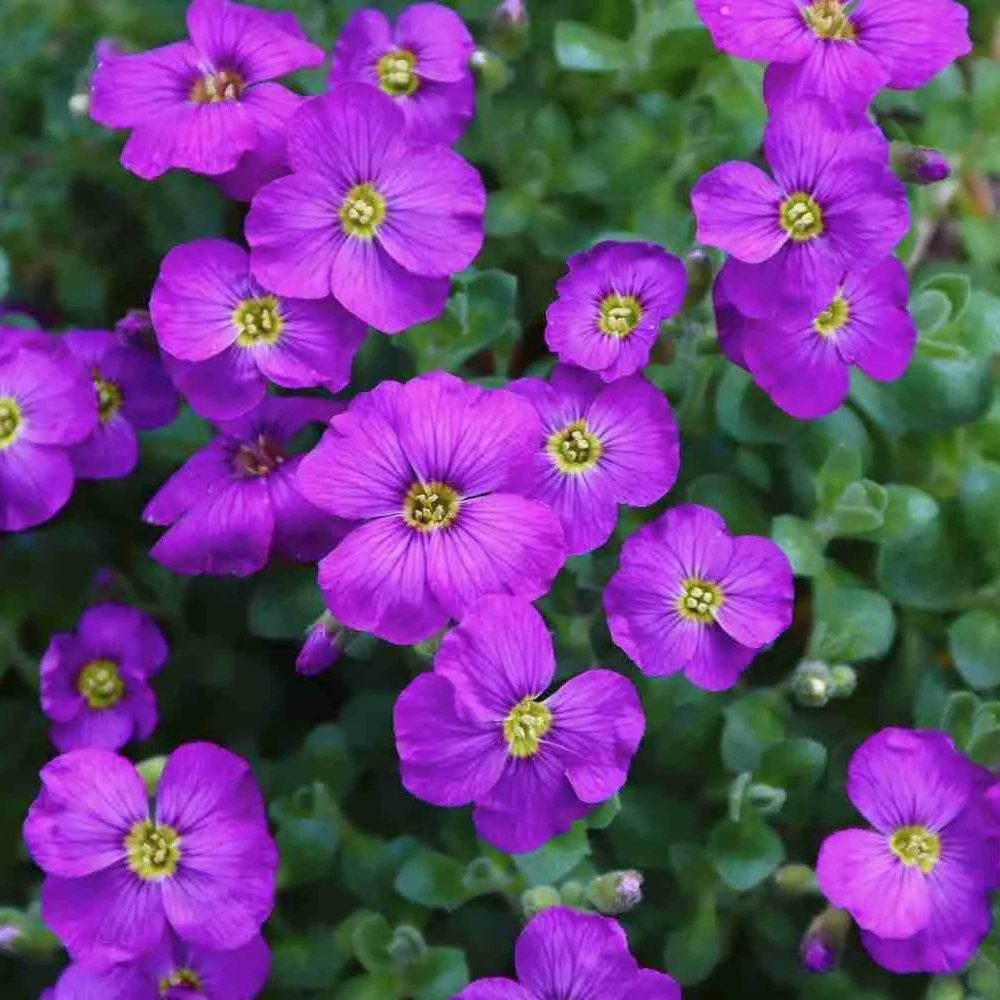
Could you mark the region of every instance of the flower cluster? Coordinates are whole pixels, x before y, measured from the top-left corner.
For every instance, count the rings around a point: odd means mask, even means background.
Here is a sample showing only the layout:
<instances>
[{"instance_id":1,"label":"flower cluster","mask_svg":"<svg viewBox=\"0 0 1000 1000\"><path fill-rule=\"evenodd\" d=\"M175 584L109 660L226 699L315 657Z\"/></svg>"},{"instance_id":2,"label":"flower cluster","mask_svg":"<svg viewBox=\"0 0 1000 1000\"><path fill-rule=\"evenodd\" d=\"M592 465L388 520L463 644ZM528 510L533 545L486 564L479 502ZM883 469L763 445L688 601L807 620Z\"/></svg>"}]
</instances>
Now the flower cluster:
<instances>
[{"instance_id":1,"label":"flower cluster","mask_svg":"<svg viewBox=\"0 0 1000 1000\"><path fill-rule=\"evenodd\" d=\"M957 972L971 958L991 927L990 892L1000 886L997 858L1000 847L1000 787L990 772L969 762L942 732L886 729L867 739L854 754L848 770L847 793L854 805L873 829L848 829L830 835L820 849L817 871L819 886L833 905L847 911L861 928L864 946L878 963L895 972Z\"/></svg>"},{"instance_id":2,"label":"flower cluster","mask_svg":"<svg viewBox=\"0 0 1000 1000\"><path fill-rule=\"evenodd\" d=\"M770 174L749 163L724 163L702 177L691 194L700 240L730 255L717 280L714 296L720 343L728 358L746 368L779 407L801 420L822 416L837 408L848 393L851 366L882 382L903 374L915 347L916 330L906 310L908 285L904 268L889 256L908 228L907 191L890 171L889 144L865 113L882 86L906 89L920 86L970 49L967 10L954 0L934 0L904 10L896 0L871 0L857 5L835 0L781 0L739 5L723 0L696 0L696 7L718 48L735 56L769 62L763 89L771 114L764 136L764 154Z\"/></svg>"}]
</instances>

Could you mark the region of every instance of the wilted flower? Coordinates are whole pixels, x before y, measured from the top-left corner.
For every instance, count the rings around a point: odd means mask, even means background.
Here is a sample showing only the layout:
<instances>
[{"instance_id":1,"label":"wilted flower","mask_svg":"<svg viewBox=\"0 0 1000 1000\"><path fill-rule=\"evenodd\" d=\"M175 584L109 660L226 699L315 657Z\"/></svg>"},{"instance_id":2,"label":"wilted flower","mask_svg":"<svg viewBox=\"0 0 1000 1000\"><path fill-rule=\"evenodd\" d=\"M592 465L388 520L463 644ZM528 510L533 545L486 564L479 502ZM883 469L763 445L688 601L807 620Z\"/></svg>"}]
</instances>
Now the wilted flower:
<instances>
[{"instance_id":1,"label":"wilted flower","mask_svg":"<svg viewBox=\"0 0 1000 1000\"><path fill-rule=\"evenodd\" d=\"M41 701L43 712L53 721L51 739L61 751L87 747L116 750L133 739L147 739L157 723L156 701L148 680L163 667L169 652L165 639L154 621L138 609L117 604L101 604L83 612L74 634L53 635L40 665Z\"/></svg>"},{"instance_id":2,"label":"wilted flower","mask_svg":"<svg viewBox=\"0 0 1000 1000\"><path fill-rule=\"evenodd\" d=\"M591 669L574 677L545 699L556 670L552 643L541 615L526 601L496 595L479 601L444 639L434 661L433 671L418 676L399 694L394 711L394 728L403 784L413 795L439 806L474 805L473 819L478 835L508 854L536 850L621 789L644 730L644 716L634 685L612 670Z\"/></svg>"}]
</instances>

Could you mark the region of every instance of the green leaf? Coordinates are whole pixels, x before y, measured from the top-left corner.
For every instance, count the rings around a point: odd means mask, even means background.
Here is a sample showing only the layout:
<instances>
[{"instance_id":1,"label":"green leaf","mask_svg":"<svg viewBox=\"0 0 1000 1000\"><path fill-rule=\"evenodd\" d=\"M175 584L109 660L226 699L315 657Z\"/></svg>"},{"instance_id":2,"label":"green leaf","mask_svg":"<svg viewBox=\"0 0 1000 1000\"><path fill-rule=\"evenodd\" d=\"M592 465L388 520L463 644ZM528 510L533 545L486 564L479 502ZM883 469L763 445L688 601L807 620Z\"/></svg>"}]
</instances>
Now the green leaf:
<instances>
[{"instance_id":1,"label":"green leaf","mask_svg":"<svg viewBox=\"0 0 1000 1000\"><path fill-rule=\"evenodd\" d=\"M882 546L876 568L880 590L896 604L931 610L948 607L964 588L964 575L954 546L946 534L942 516L928 523L925 529L902 541L891 541Z\"/></svg>"},{"instance_id":2,"label":"green leaf","mask_svg":"<svg viewBox=\"0 0 1000 1000\"><path fill-rule=\"evenodd\" d=\"M532 886L553 884L558 882L571 872L590 852L586 823L577 821L567 833L553 839L536 851L524 854L513 855L513 860L517 868Z\"/></svg>"},{"instance_id":3,"label":"green leaf","mask_svg":"<svg viewBox=\"0 0 1000 1000\"><path fill-rule=\"evenodd\" d=\"M262 638L276 640L302 639L308 626L323 612L325 605L317 584L315 570L305 566L275 568L262 577L255 589L248 608L248 627L251 634Z\"/></svg>"},{"instance_id":4,"label":"green leaf","mask_svg":"<svg viewBox=\"0 0 1000 1000\"><path fill-rule=\"evenodd\" d=\"M766 532L768 520L757 495L744 481L734 476L723 473L710 473L698 477L687 487L686 496L688 501L712 508L723 517L730 532L734 534L762 534Z\"/></svg>"},{"instance_id":5,"label":"green leaf","mask_svg":"<svg viewBox=\"0 0 1000 1000\"><path fill-rule=\"evenodd\" d=\"M334 939L332 931L328 928L314 928L277 942L273 948L270 981L272 986L291 991L321 990L337 979L345 963L345 956Z\"/></svg>"},{"instance_id":6,"label":"green leaf","mask_svg":"<svg viewBox=\"0 0 1000 1000\"><path fill-rule=\"evenodd\" d=\"M861 479L863 474L863 463L860 451L851 445L845 444L836 444L820 469L816 478L817 502L822 511L830 511L849 485Z\"/></svg>"},{"instance_id":7,"label":"green leaf","mask_svg":"<svg viewBox=\"0 0 1000 1000\"><path fill-rule=\"evenodd\" d=\"M451 948L432 948L428 952L424 960L409 974L408 978L413 1000L448 1000L462 990L469 983L469 972L464 953L460 950Z\"/></svg>"},{"instance_id":8,"label":"green leaf","mask_svg":"<svg viewBox=\"0 0 1000 1000\"><path fill-rule=\"evenodd\" d=\"M392 960L388 950L393 938L393 931L386 919L381 914L371 913L364 916L355 924L351 937L351 942L356 958L367 971L374 972L391 968Z\"/></svg>"},{"instance_id":9,"label":"green leaf","mask_svg":"<svg viewBox=\"0 0 1000 1000\"><path fill-rule=\"evenodd\" d=\"M796 576L813 577L822 572L826 562L822 543L810 523L790 515L780 515L774 519L771 531L771 538L782 550L788 559Z\"/></svg>"},{"instance_id":10,"label":"green leaf","mask_svg":"<svg viewBox=\"0 0 1000 1000\"><path fill-rule=\"evenodd\" d=\"M887 599L879 593L861 588L841 588L825 581L817 587L815 595L814 628L808 655L831 663L840 662L852 663L867 659L875 659L885 655L892 643L895 633L895 619L892 607Z\"/></svg>"},{"instance_id":11,"label":"green leaf","mask_svg":"<svg viewBox=\"0 0 1000 1000\"><path fill-rule=\"evenodd\" d=\"M620 72L629 66L631 59L631 50L629 44L623 40L604 34L580 22L565 20L556 24L554 37L555 55L558 65L564 69L584 72L605 73Z\"/></svg>"},{"instance_id":12,"label":"green leaf","mask_svg":"<svg viewBox=\"0 0 1000 1000\"><path fill-rule=\"evenodd\" d=\"M784 725L779 710L780 701L773 691L758 691L747 694L726 708L721 747L722 757L728 769L734 773L755 770L768 746L780 741L784 735Z\"/></svg>"},{"instance_id":13,"label":"green leaf","mask_svg":"<svg viewBox=\"0 0 1000 1000\"><path fill-rule=\"evenodd\" d=\"M402 897L423 906L448 910L456 909L469 899L471 895L464 881L466 866L452 858L440 853L426 849L422 849L404 863L395 880L395 888Z\"/></svg>"},{"instance_id":14,"label":"green leaf","mask_svg":"<svg viewBox=\"0 0 1000 1000\"><path fill-rule=\"evenodd\" d=\"M952 312L952 305L948 296L941 291L932 289L919 292L910 302L909 310L915 324L922 337L935 333L942 328L949 322Z\"/></svg>"},{"instance_id":15,"label":"green leaf","mask_svg":"<svg viewBox=\"0 0 1000 1000\"><path fill-rule=\"evenodd\" d=\"M766 748L753 780L783 789L792 798L803 798L811 794L819 782L826 768L827 752L824 745L813 740L802 738L794 738Z\"/></svg>"},{"instance_id":16,"label":"green leaf","mask_svg":"<svg viewBox=\"0 0 1000 1000\"><path fill-rule=\"evenodd\" d=\"M714 901L711 897L701 903L692 918L683 923L668 935L664 955L664 967L670 969L672 976L685 986L697 985L708 977L722 958L723 946Z\"/></svg>"},{"instance_id":17,"label":"green leaf","mask_svg":"<svg viewBox=\"0 0 1000 1000\"><path fill-rule=\"evenodd\" d=\"M970 302L972 291L971 282L966 275L958 273L940 273L931 278L921 286L920 293L932 291L938 292L945 296L949 303L949 313L951 321L957 321L963 318Z\"/></svg>"},{"instance_id":18,"label":"green leaf","mask_svg":"<svg viewBox=\"0 0 1000 1000\"><path fill-rule=\"evenodd\" d=\"M738 891L748 891L767 879L784 859L785 853L783 842L761 818L751 811L745 811L740 821L724 820L714 827L708 841L708 855L720 878L729 886Z\"/></svg>"},{"instance_id":19,"label":"green leaf","mask_svg":"<svg viewBox=\"0 0 1000 1000\"><path fill-rule=\"evenodd\" d=\"M989 702L981 705L974 715L968 745L969 756L976 764L993 769L1000 763L1000 702Z\"/></svg>"},{"instance_id":20,"label":"green leaf","mask_svg":"<svg viewBox=\"0 0 1000 1000\"><path fill-rule=\"evenodd\" d=\"M981 690L1000 686L1000 615L985 609L974 609L961 615L951 626L948 633L950 651L960 674L971 687Z\"/></svg>"},{"instance_id":21,"label":"green leaf","mask_svg":"<svg viewBox=\"0 0 1000 1000\"><path fill-rule=\"evenodd\" d=\"M777 408L760 388L753 383L749 373L734 365L726 367L716 395L716 415L720 426L732 439L749 444L784 443L797 431L796 422Z\"/></svg>"},{"instance_id":22,"label":"green leaf","mask_svg":"<svg viewBox=\"0 0 1000 1000\"><path fill-rule=\"evenodd\" d=\"M271 805L270 812L277 826L277 839L281 860L279 882L283 887L319 881L328 876L332 868L340 837L341 823L340 813L326 786L318 781L309 786L304 786L291 795L278 800Z\"/></svg>"},{"instance_id":23,"label":"green leaf","mask_svg":"<svg viewBox=\"0 0 1000 1000\"><path fill-rule=\"evenodd\" d=\"M885 487L886 499L882 526L872 534L874 538L881 541L904 540L924 530L938 515L939 508L936 500L924 491L912 486L890 484Z\"/></svg>"},{"instance_id":24,"label":"green leaf","mask_svg":"<svg viewBox=\"0 0 1000 1000\"><path fill-rule=\"evenodd\" d=\"M946 703L942 714L940 726L950 736L960 750L964 750L968 746L972 731L973 719L979 708L980 702L979 698L971 692L965 691L956 691L950 695Z\"/></svg>"},{"instance_id":25,"label":"green leaf","mask_svg":"<svg viewBox=\"0 0 1000 1000\"><path fill-rule=\"evenodd\" d=\"M864 479L848 485L834 504L830 514L830 531L836 537L861 535L876 531L883 526L885 512L888 505L888 494L884 487L868 479Z\"/></svg>"},{"instance_id":26,"label":"green leaf","mask_svg":"<svg viewBox=\"0 0 1000 1000\"><path fill-rule=\"evenodd\" d=\"M599 805L585 820L588 827L592 829L605 829L609 827L621 810L620 796L616 794Z\"/></svg>"}]
</instances>

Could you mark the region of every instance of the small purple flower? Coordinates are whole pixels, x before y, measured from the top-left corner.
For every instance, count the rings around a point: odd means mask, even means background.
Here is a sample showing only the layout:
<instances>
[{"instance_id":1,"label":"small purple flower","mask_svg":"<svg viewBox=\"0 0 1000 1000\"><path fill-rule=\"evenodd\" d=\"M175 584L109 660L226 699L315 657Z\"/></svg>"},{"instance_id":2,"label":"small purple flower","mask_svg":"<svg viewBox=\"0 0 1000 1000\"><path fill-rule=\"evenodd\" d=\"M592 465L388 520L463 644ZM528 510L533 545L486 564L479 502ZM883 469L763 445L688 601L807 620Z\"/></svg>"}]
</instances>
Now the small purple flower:
<instances>
[{"instance_id":1,"label":"small purple flower","mask_svg":"<svg viewBox=\"0 0 1000 1000\"><path fill-rule=\"evenodd\" d=\"M448 298L450 275L467 267L478 253L483 240L484 188L478 172L456 153L442 145L416 145L405 135L403 111L383 92L364 84L344 83L329 94L305 102L289 124L288 156L292 174L268 184L255 196L245 226L254 277L278 295L319 300L332 294L347 310L382 332L395 333L440 314Z\"/></svg>"},{"instance_id":2,"label":"small purple flower","mask_svg":"<svg viewBox=\"0 0 1000 1000\"><path fill-rule=\"evenodd\" d=\"M494 24L510 25L525 28L529 22L529 16L525 0L501 0L494 12L493 18Z\"/></svg>"},{"instance_id":3,"label":"small purple flower","mask_svg":"<svg viewBox=\"0 0 1000 1000\"><path fill-rule=\"evenodd\" d=\"M712 169L696 183L691 198L700 240L732 255L727 291L732 301L745 315L760 319L772 314L783 296L805 300L818 311L831 301L846 270L871 268L888 256L907 230L909 215L905 186L888 170L888 143L871 123L851 123L830 103L818 98L804 98L772 116L764 133L764 153L775 179L750 163L729 162Z\"/></svg>"},{"instance_id":4,"label":"small purple flower","mask_svg":"<svg viewBox=\"0 0 1000 1000\"><path fill-rule=\"evenodd\" d=\"M311 562L324 556L344 533L344 523L319 511L299 493L295 474L302 456L289 452L289 440L311 423L324 422L342 407L335 402L308 398L266 397L257 407L235 420L219 424L220 435L194 455L163 485L142 514L147 523L170 526L149 554L172 571L183 574L249 575L262 569L274 552L294 561Z\"/></svg>"},{"instance_id":5,"label":"small purple flower","mask_svg":"<svg viewBox=\"0 0 1000 1000\"><path fill-rule=\"evenodd\" d=\"M70 965L62 974L52 994L52 1000L252 1000L263 990L270 964L270 955L263 937L257 935L243 946L227 951L210 950L187 943L169 931L153 950L134 961L102 971L95 971L79 964Z\"/></svg>"},{"instance_id":6,"label":"small purple flower","mask_svg":"<svg viewBox=\"0 0 1000 1000\"><path fill-rule=\"evenodd\" d=\"M721 516L707 508L688 503L671 509L627 538L622 548L619 569L607 586L603 598L613 641L650 677L682 672L692 683L708 691L730 689L760 649L774 641L791 623L794 594L792 569L782 551L768 539L754 536L730 537Z\"/></svg>"},{"instance_id":7,"label":"small purple flower","mask_svg":"<svg viewBox=\"0 0 1000 1000\"><path fill-rule=\"evenodd\" d=\"M192 0L187 12L189 39L133 55L110 55L99 62L91 81L91 115L95 121L108 127L133 130L122 152L122 166L148 181L175 167L210 175L221 175L235 169L244 155L262 146L281 147L282 126L302 101L299 96L270 80L301 68L320 65L325 54L300 34L288 31L275 16L228 0Z\"/></svg>"},{"instance_id":8,"label":"small purple flower","mask_svg":"<svg viewBox=\"0 0 1000 1000\"><path fill-rule=\"evenodd\" d=\"M296 671L302 676L314 676L325 672L339 659L344 641L345 631L329 613L325 613L311 625L296 660Z\"/></svg>"},{"instance_id":9,"label":"small purple flower","mask_svg":"<svg viewBox=\"0 0 1000 1000\"><path fill-rule=\"evenodd\" d=\"M830 302L819 312L806 305L787 304L767 320L752 320L729 311L727 288L730 264L725 265L717 282L723 286L716 298L717 324L725 353L732 358L738 357L760 386L782 410L799 419L819 418L837 409L848 394L850 366L855 366L876 381L891 381L903 375L916 347L917 331L907 309L909 289L905 267L892 257L873 268L849 271L841 280Z\"/></svg>"},{"instance_id":10,"label":"small purple flower","mask_svg":"<svg viewBox=\"0 0 1000 1000\"><path fill-rule=\"evenodd\" d=\"M475 86L469 60L476 45L460 15L438 3L416 3L404 9L394 27L386 16L379 11L367 8L355 12L345 25L334 49L330 78L331 86L351 81L373 85L394 100L404 113L407 134L414 143L454 144L465 130L474 112Z\"/></svg>"},{"instance_id":11,"label":"small purple flower","mask_svg":"<svg viewBox=\"0 0 1000 1000\"><path fill-rule=\"evenodd\" d=\"M557 284L557 299L547 309L545 336L547 345L562 361L598 373L605 382L636 373L647 364L661 323L677 313L684 301L687 280L683 264L660 247L652 243L608 241L568 259L568 272Z\"/></svg>"},{"instance_id":12,"label":"small purple flower","mask_svg":"<svg viewBox=\"0 0 1000 1000\"><path fill-rule=\"evenodd\" d=\"M817 868L818 885L833 906L846 910L861 928L863 943L876 962L896 973L924 972L945 973L958 971L975 952L991 925L989 893L999 885L997 858L1000 825L984 794L994 779L959 753L944 733L887 728L867 739L856 751L848 768L847 793L855 807L875 829L843 829L826 838L820 850Z\"/></svg>"},{"instance_id":13,"label":"small purple flower","mask_svg":"<svg viewBox=\"0 0 1000 1000\"><path fill-rule=\"evenodd\" d=\"M220 239L202 239L175 247L165 256L150 299L151 314L158 342L167 355L170 374L197 414L212 420L231 419L258 405L265 396L269 380L285 388L309 388L321 385L335 393L349 382L352 360L366 333L365 326L331 298L312 301L288 299L271 294L251 277L248 253L235 244Z\"/></svg>"},{"instance_id":14,"label":"small purple flower","mask_svg":"<svg viewBox=\"0 0 1000 1000\"><path fill-rule=\"evenodd\" d=\"M96 428L86 439L70 448L69 453L75 475L80 479L111 479L126 476L137 466L139 451L138 430L151 430L167 425L175 418L178 408L177 395L158 357L140 347L123 344L112 332L93 330L79 330L66 333L62 340L91 376L97 403L98 421Z\"/></svg>"},{"instance_id":15,"label":"small purple flower","mask_svg":"<svg viewBox=\"0 0 1000 1000\"><path fill-rule=\"evenodd\" d=\"M538 849L621 789L644 730L644 715L633 683L611 670L591 669L573 678L547 698L543 697L555 677L553 644L542 617L526 600L496 595L478 601L444 639L434 661L433 671L420 675L401 692L394 709L394 726L403 784L412 795L438 806L474 805L473 820L478 835L501 850L517 854Z\"/></svg>"},{"instance_id":16,"label":"small purple flower","mask_svg":"<svg viewBox=\"0 0 1000 1000\"><path fill-rule=\"evenodd\" d=\"M118 604L103 604L91 608L81 616L75 634L54 634L40 664L42 710L53 722L51 738L60 751L89 747L116 751L132 739L148 739L157 723L156 699L147 682L165 664L169 651L164 637L154 621L139 610Z\"/></svg>"},{"instance_id":17,"label":"small purple flower","mask_svg":"<svg viewBox=\"0 0 1000 1000\"><path fill-rule=\"evenodd\" d=\"M67 502L74 486L73 468L67 449L89 437L98 423L93 384L82 366L60 341L35 332L0 328L0 531L18 531L38 525L54 516Z\"/></svg>"},{"instance_id":18,"label":"small purple flower","mask_svg":"<svg viewBox=\"0 0 1000 1000\"><path fill-rule=\"evenodd\" d=\"M458 993L455 1000L576 1000L681 1000L681 990L674 980L664 973L640 968L629 952L628 941L620 925L611 918L578 912L564 907L553 907L544 910L533 918L519 935L515 948L516 981L504 978L478 979Z\"/></svg>"},{"instance_id":19,"label":"small purple flower","mask_svg":"<svg viewBox=\"0 0 1000 1000\"><path fill-rule=\"evenodd\" d=\"M152 806L140 774L129 760L105 750L81 749L59 756L41 769L42 791L32 805L24 825L24 838L33 860L46 874L41 896L42 918L76 961L96 970L134 959L156 947L170 928L187 944L224 951L244 946L257 935L273 906L278 855L267 825L262 797L248 764L236 755L206 742L180 746L168 757Z\"/></svg>"},{"instance_id":20,"label":"small purple flower","mask_svg":"<svg viewBox=\"0 0 1000 1000\"><path fill-rule=\"evenodd\" d=\"M640 375L628 376L608 384L592 373L558 364L547 382L529 377L507 387L532 401L542 421L544 442L535 454L526 493L543 501L560 517L570 555L578 555L601 547L612 534L617 520L618 505L647 506L659 500L673 485L679 468L678 430L667 398Z\"/></svg>"},{"instance_id":21,"label":"small purple flower","mask_svg":"<svg viewBox=\"0 0 1000 1000\"><path fill-rule=\"evenodd\" d=\"M344 625L401 645L422 642L484 595L502 593L533 600L546 592L566 557L564 536L556 515L540 501L522 496L519 486L526 460L540 447L542 435L539 419L529 402L505 390L484 390L438 371L403 384L387 381L354 399L348 411L333 419L321 443L303 460L298 478L304 496L331 515L360 522L320 564L319 581L331 613Z\"/></svg>"},{"instance_id":22,"label":"small purple flower","mask_svg":"<svg viewBox=\"0 0 1000 1000\"><path fill-rule=\"evenodd\" d=\"M925 84L953 61L971 51L966 7L952 0L864 0L858 4L845 0L750 0L741 3L731 0L695 0L696 9L720 50L737 57L771 62L765 78L765 96L771 109L806 95L824 96L851 113L863 113L880 88L914 89Z\"/></svg>"}]
</instances>

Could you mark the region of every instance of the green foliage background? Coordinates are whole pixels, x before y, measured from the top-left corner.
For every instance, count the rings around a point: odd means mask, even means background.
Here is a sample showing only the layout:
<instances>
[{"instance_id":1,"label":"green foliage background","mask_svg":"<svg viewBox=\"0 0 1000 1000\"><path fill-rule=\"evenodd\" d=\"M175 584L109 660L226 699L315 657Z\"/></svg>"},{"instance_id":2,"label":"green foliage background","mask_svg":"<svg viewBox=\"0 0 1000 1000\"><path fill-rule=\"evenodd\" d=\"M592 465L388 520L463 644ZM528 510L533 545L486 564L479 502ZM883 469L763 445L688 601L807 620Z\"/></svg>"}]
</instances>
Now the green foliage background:
<instances>
[{"instance_id":1,"label":"green foliage background","mask_svg":"<svg viewBox=\"0 0 1000 1000\"><path fill-rule=\"evenodd\" d=\"M851 943L842 972L807 978L797 963L797 942L822 900L781 891L771 876L784 861L811 864L824 833L853 819L842 789L845 762L861 737L887 724L944 727L983 764L1000 762L1000 504L1000 230L996 211L1000 170L1000 64L993 58L996 0L973 0L977 54L916 94L882 94L876 108L888 134L944 149L957 167L952 182L912 193L914 229L899 252L914 272L913 310L922 336L910 373L888 388L859 379L841 411L808 425L786 418L717 353L709 307L696 300L664 332L647 375L671 397L683 431L683 475L666 502L691 499L720 509L734 532L770 534L788 551L799 578L796 624L729 695L706 695L679 679L645 682L610 642L599 603L622 538L659 510L623 512L616 539L603 551L571 561L542 607L554 632L563 676L595 663L620 669L640 685L649 731L621 798L537 854L512 860L475 842L467 812L435 810L406 796L397 779L389 716L395 694L431 657L357 637L333 671L312 681L293 674L297 641L320 607L311 568L274 567L247 581L174 578L146 557L156 533L138 520L144 502L209 432L190 414L144 439L141 469L126 481L80 485L70 507L49 527L0 539L0 898L26 932L17 954L0 957L0 996L26 999L54 980L63 959L31 910L39 879L20 846L19 826L51 748L37 701L37 662L51 632L70 629L89 602L110 597L147 607L167 629L173 657L156 685L163 720L150 745L132 749L137 760L202 737L251 757L265 788L283 855L279 904L268 931L275 955L269 998L446 1000L471 975L505 974L521 919L519 897L528 886L560 884L570 897L596 873L633 866L646 874L646 902L623 919L642 963L671 970L693 998L743 996L837 1000L924 996L922 977L890 978ZM756 157L764 121L759 68L716 54L687 0L535 0L530 34L506 65L488 64L475 123L459 148L483 171L490 193L487 244L474 272L459 277L447 315L391 341L372 334L356 364L354 390L438 366L488 381L546 367L542 320L566 256L607 235L651 238L684 255L693 243L688 191L701 172L724 159ZM179 241L240 232L241 208L226 202L205 179L177 173L148 185L117 166L120 139L70 111L70 98L85 88L93 42L107 36L141 49L183 34L182 0L0 0L0 288L11 308L50 328L104 326L146 301L161 256ZM799 705L789 677L804 657L856 666L857 691L818 708ZM264 0L263 7L294 9L315 40L328 47L355 3L338 0ZM950 997L1000 998L1000 938L986 946ZM492 0L462 0L457 6L487 46ZM306 91L322 89L322 71L296 81Z\"/></svg>"}]
</instances>

